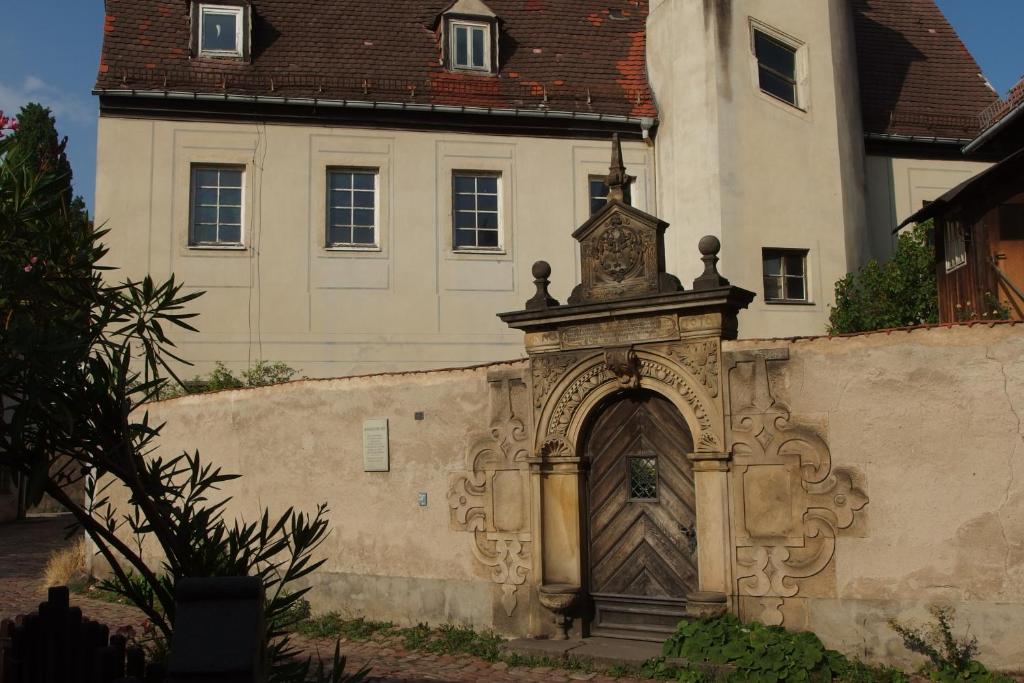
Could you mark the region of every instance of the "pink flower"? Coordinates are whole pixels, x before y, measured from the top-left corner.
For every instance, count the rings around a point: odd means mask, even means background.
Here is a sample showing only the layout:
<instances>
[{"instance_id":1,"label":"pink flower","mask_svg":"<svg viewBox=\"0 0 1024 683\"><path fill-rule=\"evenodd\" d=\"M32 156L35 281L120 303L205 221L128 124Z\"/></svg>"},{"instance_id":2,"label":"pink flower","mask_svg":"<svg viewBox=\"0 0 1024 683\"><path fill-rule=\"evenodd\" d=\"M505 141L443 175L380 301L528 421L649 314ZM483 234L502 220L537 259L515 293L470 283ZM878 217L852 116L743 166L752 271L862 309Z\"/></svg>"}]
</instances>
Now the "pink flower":
<instances>
[{"instance_id":1,"label":"pink flower","mask_svg":"<svg viewBox=\"0 0 1024 683\"><path fill-rule=\"evenodd\" d=\"M32 265L26 265L23 270L25 271L23 272L29 273L33 270Z\"/></svg>"},{"instance_id":2,"label":"pink flower","mask_svg":"<svg viewBox=\"0 0 1024 683\"><path fill-rule=\"evenodd\" d=\"M30 263L33 265L37 263L38 262L38 258L37 256L33 256L32 258L31 256Z\"/></svg>"}]
</instances>

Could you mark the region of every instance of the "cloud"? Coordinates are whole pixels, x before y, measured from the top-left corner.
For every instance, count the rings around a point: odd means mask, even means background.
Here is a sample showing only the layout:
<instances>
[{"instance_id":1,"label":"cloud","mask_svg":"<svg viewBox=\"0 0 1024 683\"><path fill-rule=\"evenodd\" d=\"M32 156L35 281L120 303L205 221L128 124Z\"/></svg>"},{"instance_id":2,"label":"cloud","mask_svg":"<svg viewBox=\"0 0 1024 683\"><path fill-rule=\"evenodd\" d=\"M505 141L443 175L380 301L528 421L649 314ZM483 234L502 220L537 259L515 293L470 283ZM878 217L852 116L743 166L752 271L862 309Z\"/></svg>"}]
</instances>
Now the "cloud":
<instances>
[{"instance_id":1,"label":"cloud","mask_svg":"<svg viewBox=\"0 0 1024 683\"><path fill-rule=\"evenodd\" d=\"M51 109L59 125L88 125L96 120L96 107L94 103L78 96L69 94L34 75L27 75L20 85L10 85L0 82L0 109L9 115L17 113L24 104L35 101Z\"/></svg>"}]
</instances>

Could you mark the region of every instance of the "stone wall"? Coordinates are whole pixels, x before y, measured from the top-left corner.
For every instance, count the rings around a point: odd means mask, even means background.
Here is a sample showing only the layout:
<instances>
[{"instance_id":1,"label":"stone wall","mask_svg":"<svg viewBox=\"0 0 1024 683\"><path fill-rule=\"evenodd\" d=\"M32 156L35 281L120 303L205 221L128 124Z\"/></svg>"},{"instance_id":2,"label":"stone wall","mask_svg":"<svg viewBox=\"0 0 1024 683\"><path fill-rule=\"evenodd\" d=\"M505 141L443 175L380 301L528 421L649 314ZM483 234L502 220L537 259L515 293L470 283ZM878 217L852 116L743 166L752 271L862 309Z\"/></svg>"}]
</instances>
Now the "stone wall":
<instances>
[{"instance_id":1,"label":"stone wall","mask_svg":"<svg viewBox=\"0 0 1024 683\"><path fill-rule=\"evenodd\" d=\"M733 557L730 605L743 616L818 632L827 644L866 659L906 665L913 663L885 623L889 618L924 619L930 602L949 603L958 609L958 625L980 639L982 661L997 668L1024 669L1024 448L1024 325L935 328L838 338L723 342L722 367L727 394L726 434L732 457L728 481ZM532 547L557 540L531 487L519 484L533 455L523 434L531 422L530 373L523 361L468 369L297 382L284 386L188 397L153 405L151 422L166 422L161 454L197 449L228 470L245 474L225 491L235 497L232 511L252 517L260 506L312 508L320 500L330 504L333 531L323 550L329 560L314 580L313 607L404 623L452 621L494 628L511 635L547 632L547 617L535 605L537 581ZM391 472L363 472L362 423L377 416L390 419Z\"/></svg>"}]
</instances>

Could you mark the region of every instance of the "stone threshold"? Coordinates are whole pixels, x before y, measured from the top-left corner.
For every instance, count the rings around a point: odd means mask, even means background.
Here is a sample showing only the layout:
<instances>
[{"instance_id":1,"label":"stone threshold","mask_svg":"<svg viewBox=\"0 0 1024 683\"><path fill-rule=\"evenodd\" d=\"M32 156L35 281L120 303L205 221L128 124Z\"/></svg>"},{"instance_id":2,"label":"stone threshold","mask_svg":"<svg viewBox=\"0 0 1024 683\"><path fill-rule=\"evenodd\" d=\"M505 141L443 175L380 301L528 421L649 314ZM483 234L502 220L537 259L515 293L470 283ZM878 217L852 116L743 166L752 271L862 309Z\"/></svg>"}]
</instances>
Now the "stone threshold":
<instances>
[{"instance_id":1,"label":"stone threshold","mask_svg":"<svg viewBox=\"0 0 1024 683\"><path fill-rule=\"evenodd\" d=\"M583 662L608 666L623 665L635 668L640 666L648 660L661 655L661 644L654 642L602 637L589 637L583 639L563 640L523 638L510 641L504 647L505 651L523 656L544 657L554 660L566 660L572 658Z\"/></svg>"}]
</instances>

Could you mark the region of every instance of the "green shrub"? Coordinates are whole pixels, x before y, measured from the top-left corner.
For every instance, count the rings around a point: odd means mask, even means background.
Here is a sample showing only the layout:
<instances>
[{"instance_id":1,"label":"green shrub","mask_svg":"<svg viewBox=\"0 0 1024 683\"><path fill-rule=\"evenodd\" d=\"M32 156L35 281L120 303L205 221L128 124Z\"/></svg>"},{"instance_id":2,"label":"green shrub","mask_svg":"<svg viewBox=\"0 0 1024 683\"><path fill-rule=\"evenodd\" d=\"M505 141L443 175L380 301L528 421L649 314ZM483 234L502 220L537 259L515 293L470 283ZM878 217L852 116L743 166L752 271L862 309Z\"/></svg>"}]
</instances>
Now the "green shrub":
<instances>
[{"instance_id":1,"label":"green shrub","mask_svg":"<svg viewBox=\"0 0 1024 683\"><path fill-rule=\"evenodd\" d=\"M938 300L934 248L929 244L928 233L931 228L929 221L899 235L897 246L890 260L882 264L872 260L857 272L849 274L835 284L835 305L831 307L828 334L853 333L938 322Z\"/></svg>"},{"instance_id":2,"label":"green shrub","mask_svg":"<svg viewBox=\"0 0 1024 683\"><path fill-rule=\"evenodd\" d=\"M676 680L685 683L713 680L712 676L701 669L710 664L733 670L726 678L735 681L830 681L834 679L854 681L904 681L904 676L892 670L874 669L859 663L850 662L842 653L826 649L815 634L807 632L794 633L777 626L768 626L755 622L744 624L731 614L720 617L683 622L663 646L663 657L684 659L693 667L676 672ZM656 675L669 669L663 662L661 666L652 666L651 673Z\"/></svg>"},{"instance_id":3,"label":"green shrub","mask_svg":"<svg viewBox=\"0 0 1024 683\"><path fill-rule=\"evenodd\" d=\"M906 648L927 657L929 661L922 672L932 680L947 683L958 681L972 681L978 683L999 683L1013 681L1008 677L989 672L984 665L973 658L978 652L978 640L972 636L957 637L953 634L954 608L934 605L928 609L935 621L921 629L909 624L902 624L894 619L889 622L890 627L901 637Z\"/></svg>"}]
</instances>

